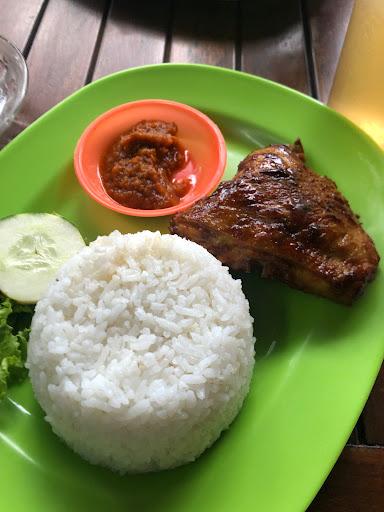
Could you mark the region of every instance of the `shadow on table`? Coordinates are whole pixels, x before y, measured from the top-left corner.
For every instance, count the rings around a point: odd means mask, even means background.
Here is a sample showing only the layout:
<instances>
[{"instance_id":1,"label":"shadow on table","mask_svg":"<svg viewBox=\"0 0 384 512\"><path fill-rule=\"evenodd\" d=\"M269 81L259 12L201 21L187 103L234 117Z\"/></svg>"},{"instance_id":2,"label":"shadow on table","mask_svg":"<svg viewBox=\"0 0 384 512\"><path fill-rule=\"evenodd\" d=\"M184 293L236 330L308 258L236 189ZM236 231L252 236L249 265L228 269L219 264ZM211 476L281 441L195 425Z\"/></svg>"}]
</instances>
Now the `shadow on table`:
<instances>
[{"instance_id":1,"label":"shadow on table","mask_svg":"<svg viewBox=\"0 0 384 512\"><path fill-rule=\"evenodd\" d=\"M114 2L106 1L105 7L108 11L108 18L120 24L134 25L154 31L164 32L165 30L189 37L203 36L205 32L210 39L224 40L229 38L228 27L232 26L235 32L243 32L244 26L247 32L237 35L249 39L264 39L284 31L290 26L301 22L300 3L283 0L244 0L148 0L144 2L116 0ZM73 0L91 10L100 8L100 3L92 0ZM227 28L221 28L217 26L218 22ZM241 20L241 24L236 22Z\"/></svg>"}]
</instances>

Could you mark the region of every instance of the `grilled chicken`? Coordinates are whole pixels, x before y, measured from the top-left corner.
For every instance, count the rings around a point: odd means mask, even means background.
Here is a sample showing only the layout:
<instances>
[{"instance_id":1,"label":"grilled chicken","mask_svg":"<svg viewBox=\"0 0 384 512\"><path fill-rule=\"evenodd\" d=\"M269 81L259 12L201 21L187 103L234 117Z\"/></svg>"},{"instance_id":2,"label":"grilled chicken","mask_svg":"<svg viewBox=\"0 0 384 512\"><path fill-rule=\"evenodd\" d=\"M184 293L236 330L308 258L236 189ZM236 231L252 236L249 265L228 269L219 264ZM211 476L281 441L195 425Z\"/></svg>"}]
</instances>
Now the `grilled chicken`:
<instances>
[{"instance_id":1,"label":"grilled chicken","mask_svg":"<svg viewBox=\"0 0 384 512\"><path fill-rule=\"evenodd\" d=\"M262 277L278 279L292 287L328 298L340 303L351 304L362 292L367 283L373 279L379 260L378 254L371 239L362 228L357 217L332 180L317 174L306 166L302 144L298 141L293 145L274 145L252 152L239 165L237 174L232 180L222 183L210 197L201 200L188 210L176 215L171 222L171 232L192 240L203 246L226 265L235 270L249 271L255 267L261 268Z\"/></svg>"}]
</instances>

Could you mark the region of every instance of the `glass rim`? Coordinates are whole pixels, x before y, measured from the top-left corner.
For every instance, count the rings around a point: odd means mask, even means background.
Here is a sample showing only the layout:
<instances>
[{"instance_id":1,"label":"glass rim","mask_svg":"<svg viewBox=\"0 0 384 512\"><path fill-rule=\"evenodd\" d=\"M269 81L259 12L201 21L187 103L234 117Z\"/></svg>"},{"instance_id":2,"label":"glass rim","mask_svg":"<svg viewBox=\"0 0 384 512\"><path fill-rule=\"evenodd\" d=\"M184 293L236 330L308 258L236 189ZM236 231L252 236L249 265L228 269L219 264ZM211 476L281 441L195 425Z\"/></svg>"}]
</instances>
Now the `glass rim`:
<instances>
[{"instance_id":1,"label":"glass rim","mask_svg":"<svg viewBox=\"0 0 384 512\"><path fill-rule=\"evenodd\" d=\"M22 53L16 45L7 38L0 34L0 46L2 43L5 47L7 46L13 52L15 57L18 58L21 64L22 80L20 84L18 85L16 95L9 101L10 109L9 115L4 119L4 123L3 127L0 120L0 131L3 132L9 125L18 111L26 95L28 84L29 78L29 74L27 64L25 59Z\"/></svg>"}]
</instances>

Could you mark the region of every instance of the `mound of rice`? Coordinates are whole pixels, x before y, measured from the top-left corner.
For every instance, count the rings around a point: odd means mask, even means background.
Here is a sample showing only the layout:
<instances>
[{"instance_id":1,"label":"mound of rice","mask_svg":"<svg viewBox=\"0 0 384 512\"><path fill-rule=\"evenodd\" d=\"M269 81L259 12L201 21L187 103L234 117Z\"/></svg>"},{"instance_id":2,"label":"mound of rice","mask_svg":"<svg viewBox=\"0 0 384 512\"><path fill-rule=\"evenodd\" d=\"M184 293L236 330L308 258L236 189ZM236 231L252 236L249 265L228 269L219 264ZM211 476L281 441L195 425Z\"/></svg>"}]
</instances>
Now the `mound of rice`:
<instances>
[{"instance_id":1,"label":"mound of rice","mask_svg":"<svg viewBox=\"0 0 384 512\"><path fill-rule=\"evenodd\" d=\"M209 447L230 424L238 412L248 391L254 363L254 341L248 303L242 291L240 282L232 278L226 267L199 245L176 236L145 231L132 235L123 235L118 232L100 238L83 249L63 266L57 278L37 305L30 337L27 362L34 391L54 431L74 450L90 462L104 465L122 473L150 471L174 467L193 460Z\"/></svg>"}]
</instances>

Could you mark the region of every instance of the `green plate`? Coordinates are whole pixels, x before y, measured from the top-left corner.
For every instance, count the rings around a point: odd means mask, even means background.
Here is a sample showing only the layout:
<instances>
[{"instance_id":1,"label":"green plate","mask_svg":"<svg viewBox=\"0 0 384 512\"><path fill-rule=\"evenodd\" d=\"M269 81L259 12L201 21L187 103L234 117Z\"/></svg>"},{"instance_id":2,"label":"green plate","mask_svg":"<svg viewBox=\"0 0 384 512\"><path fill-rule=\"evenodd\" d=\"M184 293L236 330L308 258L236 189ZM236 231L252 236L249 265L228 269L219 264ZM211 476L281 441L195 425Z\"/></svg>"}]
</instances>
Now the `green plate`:
<instances>
[{"instance_id":1,"label":"green plate","mask_svg":"<svg viewBox=\"0 0 384 512\"><path fill-rule=\"evenodd\" d=\"M377 278L360 300L350 309L294 290L280 284L249 275L243 279L244 290L251 303L257 339L257 361L251 391L242 411L230 429L198 461L178 469L155 474L121 477L104 469L90 465L71 452L51 431L34 399L29 381L14 389L0 407L0 486L1 508L15 512L93 510L175 512L249 511L276 512L302 511L307 507L327 475L344 445L366 401L384 353L383 307L384 299L383 272L379 271ZM35 211L58 212L75 223L89 240L115 229L126 231L167 229L167 219L146 219L125 217L105 209L89 198L78 185L73 171L72 156L77 139L90 121L105 110L124 102L145 98L166 98L188 103L210 115L222 129L228 145L227 177L232 176L239 161L255 147L277 141L290 142L301 137L310 165L320 173L332 177L361 218L363 225L376 242L379 252L384 253L384 156L380 149L361 131L339 115L306 96L265 80L236 72L206 66L171 64L133 69L107 77L84 88L47 113L8 145L0 154L0 216Z\"/></svg>"}]
</instances>

